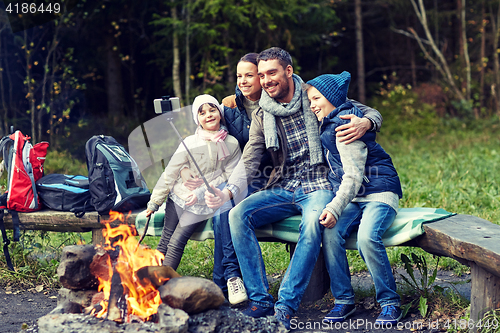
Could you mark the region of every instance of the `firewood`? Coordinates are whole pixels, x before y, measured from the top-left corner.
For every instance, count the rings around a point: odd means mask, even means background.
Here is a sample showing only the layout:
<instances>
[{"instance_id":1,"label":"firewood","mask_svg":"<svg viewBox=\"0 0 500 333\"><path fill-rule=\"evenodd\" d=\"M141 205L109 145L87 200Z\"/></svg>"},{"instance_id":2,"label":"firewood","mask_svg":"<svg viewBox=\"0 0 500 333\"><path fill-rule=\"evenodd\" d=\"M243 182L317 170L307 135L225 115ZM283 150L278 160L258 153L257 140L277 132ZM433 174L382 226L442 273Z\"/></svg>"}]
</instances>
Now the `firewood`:
<instances>
[{"instance_id":1,"label":"firewood","mask_svg":"<svg viewBox=\"0 0 500 333\"><path fill-rule=\"evenodd\" d=\"M107 316L107 320L112 320L118 322L124 322L127 314L127 307L126 296L124 293L124 289L120 275L115 269L112 276L110 294L108 303Z\"/></svg>"},{"instance_id":2,"label":"firewood","mask_svg":"<svg viewBox=\"0 0 500 333\"><path fill-rule=\"evenodd\" d=\"M150 284L151 284L157 289L169 280L169 279L174 278L181 277L181 275L176 272L172 267L168 266L146 266L137 270L136 274L138 278L140 284L145 287Z\"/></svg>"}]
</instances>

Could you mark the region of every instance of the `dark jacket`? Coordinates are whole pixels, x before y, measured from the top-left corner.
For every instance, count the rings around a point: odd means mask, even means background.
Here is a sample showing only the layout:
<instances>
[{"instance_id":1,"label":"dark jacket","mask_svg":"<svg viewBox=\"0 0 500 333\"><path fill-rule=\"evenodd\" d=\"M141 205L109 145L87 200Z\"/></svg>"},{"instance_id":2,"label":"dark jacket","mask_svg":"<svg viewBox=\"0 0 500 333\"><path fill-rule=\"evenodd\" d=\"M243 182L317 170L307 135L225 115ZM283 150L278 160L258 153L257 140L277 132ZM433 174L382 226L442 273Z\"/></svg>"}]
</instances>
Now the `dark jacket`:
<instances>
[{"instance_id":1,"label":"dark jacket","mask_svg":"<svg viewBox=\"0 0 500 333\"><path fill-rule=\"evenodd\" d=\"M239 88L236 86L234 95L229 96L223 99L222 103L224 106L224 117L229 134L235 137L239 142L241 150L243 151L246 145L249 140L249 136L251 121L248 116L243 104L243 99L245 98ZM261 189L268 182L273 166L272 159L270 153L266 150L260 161L259 170L252 182L253 186Z\"/></svg>"},{"instance_id":2,"label":"dark jacket","mask_svg":"<svg viewBox=\"0 0 500 333\"><path fill-rule=\"evenodd\" d=\"M370 194L390 191L397 194L401 199L402 193L400 180L391 158L379 144L375 142L376 137L376 133L372 131L367 131L363 137L359 139L365 143L368 150L364 173L363 182L357 196L365 196ZM363 113L349 101L333 111L326 117L323 120L320 127L320 136L324 149L324 153L330 168L329 178L332 184L334 193L338 192L344 171L339 152L336 145L335 134L335 128L350 121L339 118L340 115L354 114L359 117L363 117Z\"/></svg>"},{"instance_id":3,"label":"dark jacket","mask_svg":"<svg viewBox=\"0 0 500 333\"><path fill-rule=\"evenodd\" d=\"M264 159L267 154L271 162L266 170L266 174L270 174L266 189L274 185L281 179L285 165L285 159L287 155L287 150L286 137L284 129L280 119L276 120L279 143L279 149L275 151L266 147L263 126L263 111L260 107L252 115L252 122L249 135L254 139L249 141L246 145L240 162L229 178L228 183L237 186L240 190L246 188L247 184L253 183L259 172L262 166L259 161Z\"/></svg>"}]
</instances>

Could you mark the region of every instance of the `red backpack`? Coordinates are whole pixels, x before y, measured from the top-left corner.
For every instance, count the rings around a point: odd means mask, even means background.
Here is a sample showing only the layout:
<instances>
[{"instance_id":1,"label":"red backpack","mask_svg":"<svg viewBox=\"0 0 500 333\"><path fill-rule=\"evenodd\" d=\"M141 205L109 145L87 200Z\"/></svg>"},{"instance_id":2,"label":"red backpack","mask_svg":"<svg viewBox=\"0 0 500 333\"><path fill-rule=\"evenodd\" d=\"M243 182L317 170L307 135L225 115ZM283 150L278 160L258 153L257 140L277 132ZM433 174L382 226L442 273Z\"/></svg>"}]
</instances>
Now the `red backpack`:
<instances>
[{"instance_id":1,"label":"red backpack","mask_svg":"<svg viewBox=\"0 0 500 333\"><path fill-rule=\"evenodd\" d=\"M33 146L29 141L30 137L23 135L20 131L16 131L15 133L3 138L0 142L0 150L3 154L5 168L8 172L8 187L6 209L21 212L32 212L40 209L40 201L36 189L36 181L40 179L43 175L43 166L49 144L48 142L42 142L38 143Z\"/></svg>"},{"instance_id":2,"label":"red backpack","mask_svg":"<svg viewBox=\"0 0 500 333\"><path fill-rule=\"evenodd\" d=\"M35 182L43 176L43 166L49 144L48 142L42 142L38 143L33 146L29 141L30 137L23 135L20 131L16 131L15 133L5 137L0 140L0 152L3 156L3 162L5 170L7 170L7 192L0 196L0 227L4 242L4 252L9 262L7 246L9 242L6 236L3 221L4 209L8 209L12 216L14 231L14 241L18 241L20 236L19 221L17 212L32 212L41 209L40 201L37 192Z\"/></svg>"}]
</instances>

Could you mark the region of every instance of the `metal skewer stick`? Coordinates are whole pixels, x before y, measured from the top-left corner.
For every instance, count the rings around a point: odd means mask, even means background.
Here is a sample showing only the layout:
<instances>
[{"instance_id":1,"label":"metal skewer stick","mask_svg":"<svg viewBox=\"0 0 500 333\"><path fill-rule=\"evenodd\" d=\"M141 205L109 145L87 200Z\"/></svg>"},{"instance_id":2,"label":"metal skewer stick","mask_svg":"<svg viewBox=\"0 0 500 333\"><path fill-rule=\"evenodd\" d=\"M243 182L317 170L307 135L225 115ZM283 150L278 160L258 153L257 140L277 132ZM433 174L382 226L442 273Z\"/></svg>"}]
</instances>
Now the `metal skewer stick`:
<instances>
[{"instance_id":1,"label":"metal skewer stick","mask_svg":"<svg viewBox=\"0 0 500 333\"><path fill-rule=\"evenodd\" d=\"M182 137L178 131L177 130L172 120L170 118L169 120L171 125L174 130L185 148L192 160L199 173L207 188L207 190L215 196L217 196L214 190L213 190L204 176L203 173L197 163L190 151L186 145Z\"/></svg>"},{"instance_id":2,"label":"metal skewer stick","mask_svg":"<svg viewBox=\"0 0 500 333\"><path fill-rule=\"evenodd\" d=\"M191 158L200 175L206 186L208 191L214 195L215 196L217 196L215 192L209 184L200 168L197 163L192 154L186 145L182 137L176 128L172 120L174 119L170 118L167 118L175 132ZM151 218L151 214L147 219L147 220L144 231L142 236L141 236L136 249L137 251L137 249L144 238L147 232L149 224Z\"/></svg>"}]
</instances>

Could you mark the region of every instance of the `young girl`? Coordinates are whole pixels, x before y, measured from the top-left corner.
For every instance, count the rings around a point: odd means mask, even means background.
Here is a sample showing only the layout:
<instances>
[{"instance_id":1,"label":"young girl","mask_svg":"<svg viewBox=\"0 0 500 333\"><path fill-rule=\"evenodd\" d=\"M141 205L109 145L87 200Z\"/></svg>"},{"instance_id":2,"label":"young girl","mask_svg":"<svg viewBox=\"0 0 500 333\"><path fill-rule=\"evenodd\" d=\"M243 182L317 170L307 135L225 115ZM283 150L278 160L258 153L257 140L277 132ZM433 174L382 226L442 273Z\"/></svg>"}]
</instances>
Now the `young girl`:
<instances>
[{"instance_id":1,"label":"young girl","mask_svg":"<svg viewBox=\"0 0 500 333\"><path fill-rule=\"evenodd\" d=\"M176 205L167 205L164 221L164 225L161 238L157 249L166 255L163 264L177 269L183 253L184 247L196 228L198 223L213 216L214 210L204 204L205 183L192 191L184 186L180 175L181 169L188 168L197 176L201 178L197 173L197 169L185 148L181 143L165 169L152 192L151 198L148 204L146 216L149 216L158 209L168 196ZM237 140L228 134L225 126L220 124L223 114L223 108L214 97L207 95L201 95L196 97L192 105L193 119L198 126L194 135L187 137L184 141L210 185L219 186L227 180L239 160L241 153Z\"/></svg>"},{"instance_id":2,"label":"young girl","mask_svg":"<svg viewBox=\"0 0 500 333\"><path fill-rule=\"evenodd\" d=\"M351 76L347 71L337 75L322 75L308 82L306 87L312 110L320 122L320 137L330 169L329 176L335 195L334 199L328 204L320 217L320 223L326 227L323 234L323 249L328 272L331 278L331 290L335 300L335 306L325 318L326 322L342 322L355 311L354 292L350 282L350 275L345 246L345 241L353 230L358 229L357 243L359 253L365 261L374 281L377 300L383 310L375 322L381 325L387 324L394 325L401 319L400 298L396 291L396 285L382 239L382 235L390 226L394 220L402 193L399 177L390 157L379 144L375 143L375 132L367 132L360 139L348 144L339 141L334 129L346 122L340 116L352 114L360 117L363 113L346 98Z\"/></svg>"}]
</instances>

